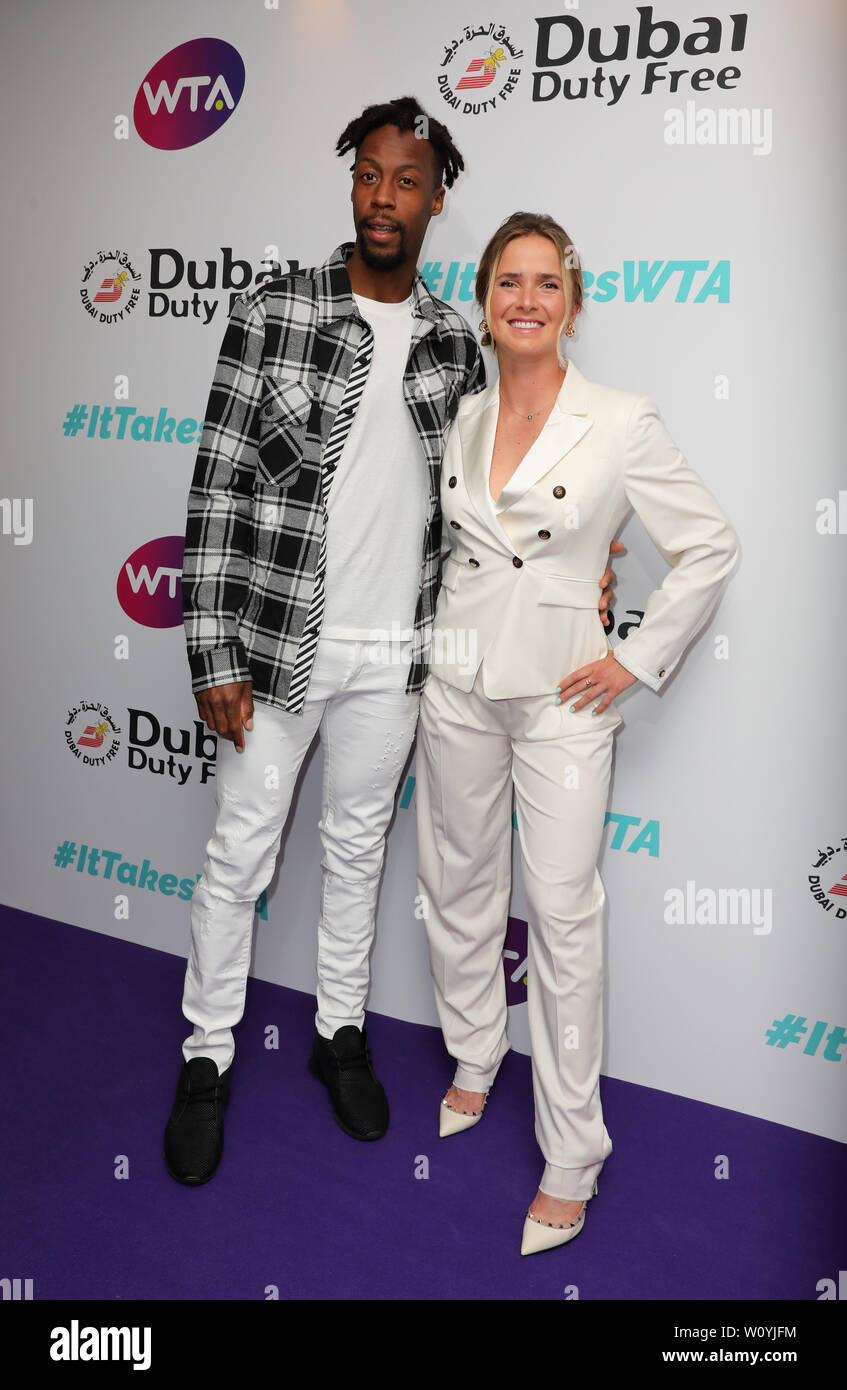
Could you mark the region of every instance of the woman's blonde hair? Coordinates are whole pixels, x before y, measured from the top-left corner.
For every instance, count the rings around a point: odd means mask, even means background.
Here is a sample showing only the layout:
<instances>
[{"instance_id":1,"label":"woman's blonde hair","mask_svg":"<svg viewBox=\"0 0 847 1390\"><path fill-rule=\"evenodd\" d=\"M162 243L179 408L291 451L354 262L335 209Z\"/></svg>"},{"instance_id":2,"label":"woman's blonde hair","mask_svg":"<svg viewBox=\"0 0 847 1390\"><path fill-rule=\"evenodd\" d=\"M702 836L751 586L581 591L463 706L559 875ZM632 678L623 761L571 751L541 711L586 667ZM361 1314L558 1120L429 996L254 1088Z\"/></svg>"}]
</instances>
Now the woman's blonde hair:
<instances>
[{"instance_id":1,"label":"woman's blonde hair","mask_svg":"<svg viewBox=\"0 0 847 1390\"><path fill-rule=\"evenodd\" d=\"M475 296L482 309L486 326L481 339L482 345L496 347L488 327L490 307L497 267L505 247L516 238L532 234L544 236L551 240L558 252L566 305L566 311L560 327L559 339L574 308L581 309L584 298L584 287L578 252L567 232L550 215L516 212L507 218L494 234L483 251L477 271ZM560 348L557 344L557 354L560 366L565 367Z\"/></svg>"}]
</instances>

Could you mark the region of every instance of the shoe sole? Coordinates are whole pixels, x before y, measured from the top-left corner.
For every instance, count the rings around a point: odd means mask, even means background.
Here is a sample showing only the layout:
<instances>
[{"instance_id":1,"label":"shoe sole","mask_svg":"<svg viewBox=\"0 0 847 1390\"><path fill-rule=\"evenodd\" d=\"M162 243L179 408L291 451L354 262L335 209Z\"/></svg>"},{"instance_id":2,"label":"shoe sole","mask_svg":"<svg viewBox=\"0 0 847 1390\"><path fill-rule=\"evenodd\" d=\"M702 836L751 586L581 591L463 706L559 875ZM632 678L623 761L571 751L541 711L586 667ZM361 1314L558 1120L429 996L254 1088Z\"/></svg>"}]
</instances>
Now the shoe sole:
<instances>
[{"instance_id":1,"label":"shoe sole","mask_svg":"<svg viewBox=\"0 0 847 1390\"><path fill-rule=\"evenodd\" d=\"M202 1178L181 1176L173 1169L165 1158L165 1166L168 1173L173 1179L182 1185L191 1186L199 1186L204 1185L214 1177L218 1171L220 1164L218 1164L208 1176Z\"/></svg>"},{"instance_id":2,"label":"shoe sole","mask_svg":"<svg viewBox=\"0 0 847 1390\"><path fill-rule=\"evenodd\" d=\"M525 1255L522 1254L525 1259L530 1255L536 1256L539 1254L550 1254L554 1251L559 1251L575 1241L581 1235L585 1228L584 1222L583 1226L573 1235L566 1238L555 1245L529 1252Z\"/></svg>"},{"instance_id":3,"label":"shoe sole","mask_svg":"<svg viewBox=\"0 0 847 1390\"><path fill-rule=\"evenodd\" d=\"M388 1128L363 1134L352 1129L343 1122L336 1111L333 1104L332 1109L334 1119L339 1126L347 1135L363 1142L372 1142L384 1137ZM317 1080L328 1090L327 1085L317 1065L310 1055L307 1066L312 1076ZM329 1098L332 1102L331 1092Z\"/></svg>"},{"instance_id":4,"label":"shoe sole","mask_svg":"<svg viewBox=\"0 0 847 1390\"><path fill-rule=\"evenodd\" d=\"M168 1160L166 1150L163 1154L164 1164L169 1175L176 1181L182 1185L189 1186L199 1186L204 1185L214 1177L218 1171L222 1160L222 1154L212 1171L205 1177L188 1177L181 1175L173 1169Z\"/></svg>"}]
</instances>

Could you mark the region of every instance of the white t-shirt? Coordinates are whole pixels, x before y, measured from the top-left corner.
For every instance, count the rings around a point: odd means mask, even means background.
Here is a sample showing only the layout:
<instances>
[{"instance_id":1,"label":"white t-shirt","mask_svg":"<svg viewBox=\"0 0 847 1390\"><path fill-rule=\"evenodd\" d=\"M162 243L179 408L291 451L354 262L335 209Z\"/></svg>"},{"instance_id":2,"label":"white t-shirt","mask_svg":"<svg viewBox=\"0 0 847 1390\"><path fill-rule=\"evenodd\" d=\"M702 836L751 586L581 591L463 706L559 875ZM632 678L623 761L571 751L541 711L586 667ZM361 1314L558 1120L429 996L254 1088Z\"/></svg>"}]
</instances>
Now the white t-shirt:
<instances>
[{"instance_id":1,"label":"white t-shirt","mask_svg":"<svg viewBox=\"0 0 847 1390\"><path fill-rule=\"evenodd\" d=\"M403 633L406 641L411 639L419 588L424 536L429 507L428 467L420 439L403 396L403 381L412 333L411 298L395 303L382 303L353 294L359 312L372 328L374 339L373 355L366 384L333 479L328 504L325 606L321 636L364 641Z\"/></svg>"}]
</instances>

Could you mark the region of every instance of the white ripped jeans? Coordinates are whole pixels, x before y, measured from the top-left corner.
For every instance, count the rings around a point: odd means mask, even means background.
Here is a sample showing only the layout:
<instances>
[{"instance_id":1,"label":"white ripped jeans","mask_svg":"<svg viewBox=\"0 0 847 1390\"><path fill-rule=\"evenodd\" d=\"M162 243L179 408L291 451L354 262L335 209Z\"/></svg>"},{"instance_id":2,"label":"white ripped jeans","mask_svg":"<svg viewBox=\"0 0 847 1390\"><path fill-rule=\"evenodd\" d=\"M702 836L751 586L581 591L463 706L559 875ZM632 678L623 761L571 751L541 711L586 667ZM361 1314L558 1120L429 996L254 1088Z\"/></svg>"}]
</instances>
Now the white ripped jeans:
<instances>
[{"instance_id":1,"label":"white ripped jeans","mask_svg":"<svg viewBox=\"0 0 847 1390\"><path fill-rule=\"evenodd\" d=\"M322 885L317 944L317 1032L328 1039L344 1025L363 1026L378 887L397 786L414 737L421 696L405 692L410 660L399 659L399 649L361 642L321 638L302 715L294 715L254 700L253 730L244 730L245 751L238 754L230 740L219 739L216 778L218 809L214 831L206 847L205 869L192 898L190 947L185 978L183 1014L195 1027L183 1044L183 1057L209 1056L223 1073L234 1057L233 1027L243 1015L256 900L272 877L299 769L318 729L324 752L322 807L319 827L322 843Z\"/></svg>"}]
</instances>

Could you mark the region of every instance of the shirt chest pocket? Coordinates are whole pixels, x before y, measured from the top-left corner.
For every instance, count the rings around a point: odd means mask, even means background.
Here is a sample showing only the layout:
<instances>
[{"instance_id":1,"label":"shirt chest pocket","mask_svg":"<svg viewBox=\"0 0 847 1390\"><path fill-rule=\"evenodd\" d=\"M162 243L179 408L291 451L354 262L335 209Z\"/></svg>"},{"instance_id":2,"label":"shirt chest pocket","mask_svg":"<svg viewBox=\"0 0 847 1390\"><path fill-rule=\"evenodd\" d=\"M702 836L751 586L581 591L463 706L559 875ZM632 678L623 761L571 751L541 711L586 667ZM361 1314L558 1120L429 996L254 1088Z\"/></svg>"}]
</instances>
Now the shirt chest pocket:
<instances>
[{"instance_id":1,"label":"shirt chest pocket","mask_svg":"<svg viewBox=\"0 0 847 1390\"><path fill-rule=\"evenodd\" d=\"M257 466L257 474L260 482L273 487L289 487L295 482L301 468L312 401L311 393L299 379L265 375L260 414L260 435Z\"/></svg>"},{"instance_id":2,"label":"shirt chest pocket","mask_svg":"<svg viewBox=\"0 0 847 1390\"><path fill-rule=\"evenodd\" d=\"M460 386L443 373L415 383L409 392L409 396L414 412L421 422L426 432L437 431L444 434L457 413L461 394Z\"/></svg>"}]
</instances>

